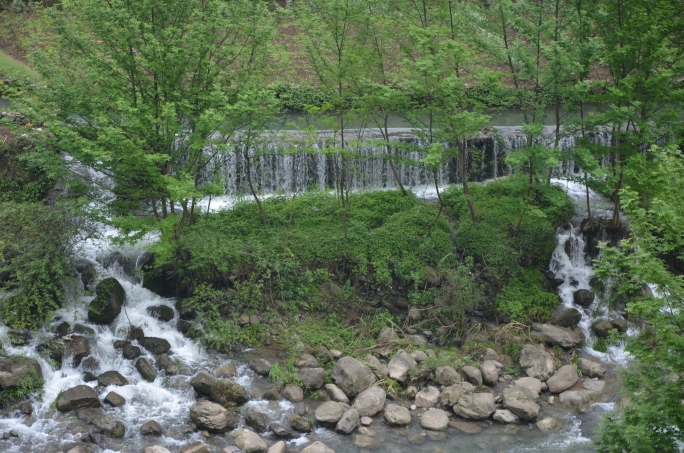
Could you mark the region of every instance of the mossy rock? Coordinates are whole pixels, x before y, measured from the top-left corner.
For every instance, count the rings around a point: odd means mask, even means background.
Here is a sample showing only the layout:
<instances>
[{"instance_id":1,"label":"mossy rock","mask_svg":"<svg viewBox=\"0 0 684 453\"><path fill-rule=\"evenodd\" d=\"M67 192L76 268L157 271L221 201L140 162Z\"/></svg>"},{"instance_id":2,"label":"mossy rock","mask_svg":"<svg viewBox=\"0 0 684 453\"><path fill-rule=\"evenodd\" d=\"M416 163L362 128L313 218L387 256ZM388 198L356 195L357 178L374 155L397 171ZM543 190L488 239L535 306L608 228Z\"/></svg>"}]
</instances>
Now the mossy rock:
<instances>
[{"instance_id":1,"label":"mossy rock","mask_svg":"<svg viewBox=\"0 0 684 453\"><path fill-rule=\"evenodd\" d=\"M126 298L125 290L115 278L111 277L103 280L96 286L96 298L90 304L88 310L88 317L89 321L98 324L110 324L120 313Z\"/></svg>"}]
</instances>

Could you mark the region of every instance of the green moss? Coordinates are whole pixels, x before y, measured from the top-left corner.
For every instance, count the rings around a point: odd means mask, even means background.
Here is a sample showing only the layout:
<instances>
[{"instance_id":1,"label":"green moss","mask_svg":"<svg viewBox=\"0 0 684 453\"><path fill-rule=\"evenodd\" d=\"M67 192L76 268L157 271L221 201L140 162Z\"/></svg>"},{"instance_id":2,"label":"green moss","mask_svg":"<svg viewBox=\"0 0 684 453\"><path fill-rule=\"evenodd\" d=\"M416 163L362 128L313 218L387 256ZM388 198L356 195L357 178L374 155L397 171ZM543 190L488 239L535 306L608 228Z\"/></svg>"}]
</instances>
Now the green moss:
<instances>
[{"instance_id":1,"label":"green moss","mask_svg":"<svg viewBox=\"0 0 684 453\"><path fill-rule=\"evenodd\" d=\"M495 305L500 312L508 316L513 320L525 323L532 321L545 321L549 319L550 315L550 311L558 305L559 299L557 294L542 290L543 278L540 271L536 270L528 270L523 273L522 279L514 279L502 288L495 300Z\"/></svg>"}]
</instances>

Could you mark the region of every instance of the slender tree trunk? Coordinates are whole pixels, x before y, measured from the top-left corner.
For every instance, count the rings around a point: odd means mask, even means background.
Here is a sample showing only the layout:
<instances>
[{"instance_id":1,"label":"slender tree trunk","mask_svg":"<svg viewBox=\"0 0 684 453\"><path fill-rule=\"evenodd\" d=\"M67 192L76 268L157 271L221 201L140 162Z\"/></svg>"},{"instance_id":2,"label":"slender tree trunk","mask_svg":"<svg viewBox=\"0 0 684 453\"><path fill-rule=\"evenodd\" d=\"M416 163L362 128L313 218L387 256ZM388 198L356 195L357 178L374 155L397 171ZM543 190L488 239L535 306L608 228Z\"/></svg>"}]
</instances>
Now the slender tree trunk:
<instances>
[{"instance_id":1,"label":"slender tree trunk","mask_svg":"<svg viewBox=\"0 0 684 453\"><path fill-rule=\"evenodd\" d=\"M386 150L389 157L389 165L395 179L403 195L406 197L407 193L401 181L401 179L393 162L391 145L389 140L388 125L388 115L384 113L384 137L386 144Z\"/></svg>"},{"instance_id":2,"label":"slender tree trunk","mask_svg":"<svg viewBox=\"0 0 684 453\"><path fill-rule=\"evenodd\" d=\"M469 189L468 178L466 167L466 154L465 149L463 144L459 140L458 144L459 158L459 167L461 179L463 187L464 194L466 198L471 214L472 221L475 222L479 221L480 218L478 213L474 202L471 197L471 193Z\"/></svg>"},{"instance_id":3,"label":"slender tree trunk","mask_svg":"<svg viewBox=\"0 0 684 453\"><path fill-rule=\"evenodd\" d=\"M559 98L557 94L555 96L554 108L555 118L555 128L554 153L556 154L558 151L560 136L560 111ZM546 184L550 186L553 168L553 167L549 166L546 183Z\"/></svg>"},{"instance_id":4,"label":"slender tree trunk","mask_svg":"<svg viewBox=\"0 0 684 453\"><path fill-rule=\"evenodd\" d=\"M248 184L252 195L255 200L258 207L263 224L266 225L267 221L264 209L261 203L257 193L253 185L251 174L251 160L249 154L249 146L245 146L243 153L245 160L247 169L246 169Z\"/></svg>"},{"instance_id":5,"label":"slender tree trunk","mask_svg":"<svg viewBox=\"0 0 684 453\"><path fill-rule=\"evenodd\" d=\"M437 176L437 169L432 170L433 175L433 179L438 199L438 211L436 215L433 219L428 225L428 229L427 236L431 236L431 232L432 228L436 223L440 216L443 208L443 204L440 192L439 187Z\"/></svg>"}]
</instances>

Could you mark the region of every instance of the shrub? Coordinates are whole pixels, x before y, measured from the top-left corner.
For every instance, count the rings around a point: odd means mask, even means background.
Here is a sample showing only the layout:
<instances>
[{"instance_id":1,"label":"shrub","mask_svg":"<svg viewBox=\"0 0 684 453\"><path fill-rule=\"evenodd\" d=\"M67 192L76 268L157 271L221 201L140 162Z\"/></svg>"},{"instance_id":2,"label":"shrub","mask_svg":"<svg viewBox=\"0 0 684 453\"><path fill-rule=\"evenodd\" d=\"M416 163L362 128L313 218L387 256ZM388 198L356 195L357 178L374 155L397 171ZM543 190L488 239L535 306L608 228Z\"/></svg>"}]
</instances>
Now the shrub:
<instances>
[{"instance_id":1,"label":"shrub","mask_svg":"<svg viewBox=\"0 0 684 453\"><path fill-rule=\"evenodd\" d=\"M559 301L558 295L553 293L547 292L542 289L543 282L544 282L542 274L537 270L528 270L523 273L523 279L514 279L504 286L495 299L495 305L500 312L508 316L513 320L524 323L532 321L546 321L550 316L550 310L556 307Z\"/></svg>"}]
</instances>

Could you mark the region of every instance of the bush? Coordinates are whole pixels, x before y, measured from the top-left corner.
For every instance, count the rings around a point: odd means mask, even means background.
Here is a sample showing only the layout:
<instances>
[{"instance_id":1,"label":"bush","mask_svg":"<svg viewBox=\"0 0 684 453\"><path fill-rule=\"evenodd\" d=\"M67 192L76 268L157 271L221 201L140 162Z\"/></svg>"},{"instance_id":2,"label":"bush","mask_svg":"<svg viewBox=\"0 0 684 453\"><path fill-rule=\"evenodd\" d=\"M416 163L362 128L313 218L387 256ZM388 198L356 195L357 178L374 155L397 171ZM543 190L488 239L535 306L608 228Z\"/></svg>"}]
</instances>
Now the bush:
<instances>
[{"instance_id":1,"label":"bush","mask_svg":"<svg viewBox=\"0 0 684 453\"><path fill-rule=\"evenodd\" d=\"M541 273L537 270L525 270L522 279L514 279L504 286L495 299L495 305L500 312L508 316L513 320L524 323L532 321L538 321L543 322L549 319L550 315L550 311L558 305L559 301L558 295L543 290L544 279Z\"/></svg>"}]
</instances>

